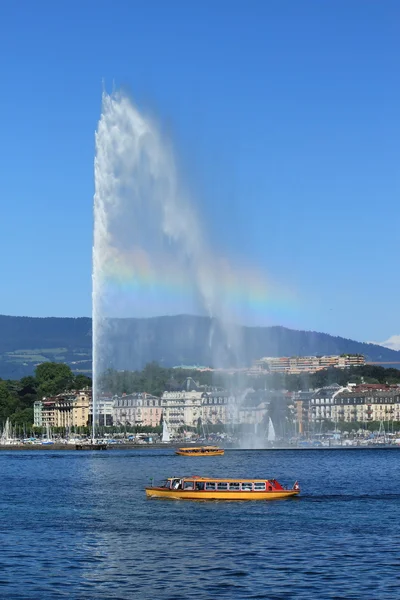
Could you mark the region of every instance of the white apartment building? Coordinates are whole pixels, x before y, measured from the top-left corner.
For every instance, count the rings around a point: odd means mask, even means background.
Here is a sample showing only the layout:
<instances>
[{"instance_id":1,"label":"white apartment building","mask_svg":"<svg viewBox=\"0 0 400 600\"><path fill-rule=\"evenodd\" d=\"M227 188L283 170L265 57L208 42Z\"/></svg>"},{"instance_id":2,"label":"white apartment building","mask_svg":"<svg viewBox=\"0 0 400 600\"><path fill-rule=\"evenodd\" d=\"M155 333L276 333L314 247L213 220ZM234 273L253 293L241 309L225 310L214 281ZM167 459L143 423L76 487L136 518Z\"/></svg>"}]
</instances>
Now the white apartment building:
<instances>
[{"instance_id":1,"label":"white apartment building","mask_svg":"<svg viewBox=\"0 0 400 600\"><path fill-rule=\"evenodd\" d=\"M334 420L334 412L335 400L336 396L349 388L339 386L338 384L332 384L332 385L321 388L315 391L312 395L309 401L309 420L312 422L319 422L327 420L330 421Z\"/></svg>"},{"instance_id":2,"label":"white apartment building","mask_svg":"<svg viewBox=\"0 0 400 600\"><path fill-rule=\"evenodd\" d=\"M199 421L202 417L202 401L203 391L197 391L192 389L183 391L170 391L164 392L161 398L161 404L163 411L163 419L167 422L169 430L172 435L178 433L179 429L183 427L197 427Z\"/></svg>"}]
</instances>

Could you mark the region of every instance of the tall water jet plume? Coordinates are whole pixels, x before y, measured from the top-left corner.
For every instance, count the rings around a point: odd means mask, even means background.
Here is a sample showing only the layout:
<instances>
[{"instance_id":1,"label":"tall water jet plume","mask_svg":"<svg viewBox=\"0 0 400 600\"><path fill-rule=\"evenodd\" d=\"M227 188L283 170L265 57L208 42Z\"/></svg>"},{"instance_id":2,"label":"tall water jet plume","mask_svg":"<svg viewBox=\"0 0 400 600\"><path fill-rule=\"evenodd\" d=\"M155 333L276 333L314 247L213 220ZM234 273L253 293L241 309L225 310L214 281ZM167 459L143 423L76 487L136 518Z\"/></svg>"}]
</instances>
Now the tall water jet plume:
<instances>
[{"instance_id":1,"label":"tall water jet plume","mask_svg":"<svg viewBox=\"0 0 400 600\"><path fill-rule=\"evenodd\" d=\"M129 329L126 318L160 313L160 288L162 292L162 314L194 311L218 318L218 326L223 328L226 344L213 349L215 367L223 362L225 353L237 354L239 347L238 328L231 324L231 317L224 304L221 283L224 273L232 277L224 262L219 263L210 251L192 201L180 182L171 147L163 138L152 120L142 114L125 94L117 91L111 94L103 93L102 112L96 134L93 267L92 281L93 353L93 432L98 421L99 382L101 373L109 367L133 364L133 353L140 352L141 340L129 338ZM181 291L173 297L170 290L174 287Z\"/></svg>"}]
</instances>

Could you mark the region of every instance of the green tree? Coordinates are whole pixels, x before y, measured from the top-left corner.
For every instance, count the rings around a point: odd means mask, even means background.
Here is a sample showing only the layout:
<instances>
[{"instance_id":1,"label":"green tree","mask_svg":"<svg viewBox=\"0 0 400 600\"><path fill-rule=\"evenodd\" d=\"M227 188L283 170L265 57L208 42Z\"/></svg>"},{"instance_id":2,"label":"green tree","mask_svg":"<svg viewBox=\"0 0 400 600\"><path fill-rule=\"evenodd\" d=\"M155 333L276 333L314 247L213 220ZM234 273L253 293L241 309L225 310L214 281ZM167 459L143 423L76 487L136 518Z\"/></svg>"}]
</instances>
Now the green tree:
<instances>
[{"instance_id":1,"label":"green tree","mask_svg":"<svg viewBox=\"0 0 400 600\"><path fill-rule=\"evenodd\" d=\"M38 388L38 398L53 396L70 388L74 380L73 374L69 366L65 364L52 362L45 362L38 366L35 371L35 376Z\"/></svg>"},{"instance_id":2,"label":"green tree","mask_svg":"<svg viewBox=\"0 0 400 600\"><path fill-rule=\"evenodd\" d=\"M33 408L26 408L22 410L17 410L17 411L10 415L10 419L13 424L21 425L25 425L28 424L29 426L32 425L34 417L33 412Z\"/></svg>"},{"instance_id":3,"label":"green tree","mask_svg":"<svg viewBox=\"0 0 400 600\"><path fill-rule=\"evenodd\" d=\"M31 409L37 397L37 383L35 378L31 376L21 379L17 384L16 390L18 394L20 408L23 410L26 408Z\"/></svg>"},{"instance_id":4,"label":"green tree","mask_svg":"<svg viewBox=\"0 0 400 600\"><path fill-rule=\"evenodd\" d=\"M9 382L5 381L0 381L0 422L4 423L17 408L18 404L18 400L16 396L10 391L9 386Z\"/></svg>"},{"instance_id":5,"label":"green tree","mask_svg":"<svg viewBox=\"0 0 400 600\"><path fill-rule=\"evenodd\" d=\"M82 389L86 387L92 388L92 379L89 377L85 375L81 374L74 375L73 386L76 389Z\"/></svg>"}]
</instances>

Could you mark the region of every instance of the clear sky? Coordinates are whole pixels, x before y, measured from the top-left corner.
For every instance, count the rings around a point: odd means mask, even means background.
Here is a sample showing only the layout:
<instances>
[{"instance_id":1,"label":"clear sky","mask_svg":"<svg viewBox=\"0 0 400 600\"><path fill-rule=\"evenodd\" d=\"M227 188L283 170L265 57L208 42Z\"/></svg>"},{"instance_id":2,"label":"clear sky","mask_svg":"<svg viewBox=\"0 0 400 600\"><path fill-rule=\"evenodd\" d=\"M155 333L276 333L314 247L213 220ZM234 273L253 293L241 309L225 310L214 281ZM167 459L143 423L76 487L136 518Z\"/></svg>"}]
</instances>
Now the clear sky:
<instances>
[{"instance_id":1,"label":"clear sky","mask_svg":"<svg viewBox=\"0 0 400 600\"><path fill-rule=\"evenodd\" d=\"M400 332L399 304L400 146L400 5L398 1L354 0L233 1L71 0L2 0L0 7L0 126L1 196L0 259L2 278L0 313L37 316L81 316L90 314L94 131L100 114L102 84L127 87L139 105L153 112L172 137L185 177L193 190L212 243L233 262L243 258L290 290L293 311L282 311L281 324L364 340L384 340Z\"/></svg>"}]
</instances>

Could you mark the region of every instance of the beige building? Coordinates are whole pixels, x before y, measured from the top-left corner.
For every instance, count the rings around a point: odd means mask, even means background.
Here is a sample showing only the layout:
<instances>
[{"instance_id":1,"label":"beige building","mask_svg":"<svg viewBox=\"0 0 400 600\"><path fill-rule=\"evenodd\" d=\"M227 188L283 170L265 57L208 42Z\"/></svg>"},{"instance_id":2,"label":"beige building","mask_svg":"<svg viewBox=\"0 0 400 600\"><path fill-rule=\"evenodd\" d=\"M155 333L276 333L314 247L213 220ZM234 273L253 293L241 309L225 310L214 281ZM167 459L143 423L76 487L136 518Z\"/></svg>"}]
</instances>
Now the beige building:
<instances>
[{"instance_id":1,"label":"beige building","mask_svg":"<svg viewBox=\"0 0 400 600\"><path fill-rule=\"evenodd\" d=\"M34 425L40 427L63 428L76 427L86 427L88 424L92 398L90 389L85 389L80 391L73 391L58 395L54 397L46 398L40 401L34 403Z\"/></svg>"},{"instance_id":2,"label":"beige building","mask_svg":"<svg viewBox=\"0 0 400 600\"><path fill-rule=\"evenodd\" d=\"M91 412L92 398L92 394L91 390L83 390L78 392L74 399L72 403L72 422L71 424L75 427L87 426L89 419L89 413Z\"/></svg>"},{"instance_id":3,"label":"beige building","mask_svg":"<svg viewBox=\"0 0 400 600\"><path fill-rule=\"evenodd\" d=\"M400 390L386 390L382 391L372 390L367 391L343 392L336 396L332 413L332 419L336 422L342 421L347 422L389 421L400 421Z\"/></svg>"}]
</instances>

